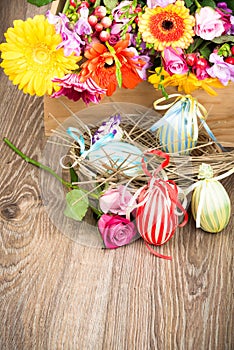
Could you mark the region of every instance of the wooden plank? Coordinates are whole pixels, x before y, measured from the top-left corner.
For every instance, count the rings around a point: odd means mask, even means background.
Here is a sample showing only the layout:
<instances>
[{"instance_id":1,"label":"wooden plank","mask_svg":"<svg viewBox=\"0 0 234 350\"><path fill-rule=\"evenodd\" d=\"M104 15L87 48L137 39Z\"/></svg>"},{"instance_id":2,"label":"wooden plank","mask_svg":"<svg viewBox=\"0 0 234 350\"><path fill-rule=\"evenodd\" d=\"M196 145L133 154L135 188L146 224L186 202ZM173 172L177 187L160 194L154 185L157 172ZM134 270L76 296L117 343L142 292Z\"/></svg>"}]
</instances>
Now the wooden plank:
<instances>
[{"instance_id":1,"label":"wooden plank","mask_svg":"<svg viewBox=\"0 0 234 350\"><path fill-rule=\"evenodd\" d=\"M230 84L230 86L226 88L217 90L218 94L217 96L209 96L206 92L199 90L194 92L193 96L197 98L200 103L204 105L209 112L207 122L209 126L219 141L221 143L226 146L234 147L234 127L233 106L234 84ZM47 136L51 134L51 129L56 129L57 125L56 120L61 123L72 114L63 106L66 105L72 112L77 113L82 109L87 108L83 102L83 101L74 102L64 97L60 99L52 99L47 96L44 99L44 115L45 133ZM152 85L146 82L142 82L133 90L119 89L110 97L105 97L102 101L102 103L115 102L126 102L139 104L153 109L153 102L157 99L161 97L161 93L155 90ZM167 93L174 93L176 92L175 88L169 88Z\"/></svg>"}]
</instances>

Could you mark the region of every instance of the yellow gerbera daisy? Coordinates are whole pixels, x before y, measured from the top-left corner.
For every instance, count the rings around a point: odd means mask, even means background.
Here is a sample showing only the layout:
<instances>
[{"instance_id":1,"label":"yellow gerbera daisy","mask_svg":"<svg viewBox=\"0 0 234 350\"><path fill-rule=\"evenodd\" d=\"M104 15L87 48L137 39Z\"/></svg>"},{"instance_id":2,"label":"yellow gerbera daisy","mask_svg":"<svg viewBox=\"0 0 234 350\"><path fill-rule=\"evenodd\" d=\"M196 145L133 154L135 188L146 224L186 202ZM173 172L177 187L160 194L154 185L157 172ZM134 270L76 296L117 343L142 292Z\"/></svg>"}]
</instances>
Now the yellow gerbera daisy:
<instances>
[{"instance_id":1,"label":"yellow gerbera daisy","mask_svg":"<svg viewBox=\"0 0 234 350\"><path fill-rule=\"evenodd\" d=\"M169 46L174 48L178 47L184 49L188 47L193 41L192 35L194 36L193 26L195 25L195 18L189 14L189 9L184 6L184 1L177 0L174 4L170 4L164 8L158 6L152 9L150 8L146 8L145 13L140 17L139 24L139 30L142 34L142 37L144 41L150 44L154 44L154 47L156 50L163 51L165 47Z\"/></svg>"},{"instance_id":2,"label":"yellow gerbera daisy","mask_svg":"<svg viewBox=\"0 0 234 350\"><path fill-rule=\"evenodd\" d=\"M56 47L61 43L62 39L60 35L56 34L54 26L42 15L38 15L33 18L30 18L25 21L19 20L14 21L14 27L8 29L5 34L6 42L0 45L0 49L2 52L2 61L1 65L4 69L5 74L12 80L14 85L19 85L18 88L31 95L43 96L47 93L52 94L53 90L57 85L50 80L55 77L62 77L66 74L78 68L76 62L81 59L73 54L66 57L62 48L57 50Z\"/></svg>"},{"instance_id":3,"label":"yellow gerbera daisy","mask_svg":"<svg viewBox=\"0 0 234 350\"><path fill-rule=\"evenodd\" d=\"M156 73L151 75L148 79L149 82L154 85L157 90L161 84L165 87L172 86L178 86L178 90L179 92L183 91L187 94L191 94L195 90L200 88L205 90L208 94L216 96L217 92L211 88L211 86L215 88L222 88L225 86L216 78L207 78L203 80L199 80L193 73L185 74L180 74L175 74L171 76L164 70L159 67L155 69Z\"/></svg>"}]
</instances>

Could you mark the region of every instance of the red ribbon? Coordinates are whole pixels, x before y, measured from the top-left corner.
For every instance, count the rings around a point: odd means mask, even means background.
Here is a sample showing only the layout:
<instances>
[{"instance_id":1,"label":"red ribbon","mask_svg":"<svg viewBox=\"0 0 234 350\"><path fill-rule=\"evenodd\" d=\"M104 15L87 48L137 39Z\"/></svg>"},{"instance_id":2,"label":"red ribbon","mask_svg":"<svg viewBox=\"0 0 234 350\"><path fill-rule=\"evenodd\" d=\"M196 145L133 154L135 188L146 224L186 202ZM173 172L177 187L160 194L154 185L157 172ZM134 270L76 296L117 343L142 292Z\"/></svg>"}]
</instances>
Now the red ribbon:
<instances>
[{"instance_id":1,"label":"red ribbon","mask_svg":"<svg viewBox=\"0 0 234 350\"><path fill-rule=\"evenodd\" d=\"M166 167L169 164L170 158L169 154L167 154L159 150L149 150L145 152L144 151L144 155L149 155L151 154L156 155L165 159L152 174L148 171L147 166L145 162L145 158L142 156L142 168L145 174L150 177L150 182L149 180L148 188L155 177L155 181L152 185L158 185L162 190L166 190L169 198L174 205L170 207L169 217L176 215L174 211L176 206L180 209L184 216L183 220L179 225L175 220L175 227L171 231L169 236L167 240L162 243L154 244L159 246L165 243L170 239L171 239L175 232L177 227L183 227L187 223L188 219L188 215L186 211L183 207L178 199L178 188L176 184L173 180L164 180L160 178L156 177L159 171ZM144 239L146 246L151 253L160 258L163 258L169 260L173 259L169 256L166 256L155 252L148 242ZM148 190L147 189L143 189L144 193ZM162 224L164 225L163 217L162 219ZM163 183L163 186L160 184Z\"/></svg>"}]
</instances>

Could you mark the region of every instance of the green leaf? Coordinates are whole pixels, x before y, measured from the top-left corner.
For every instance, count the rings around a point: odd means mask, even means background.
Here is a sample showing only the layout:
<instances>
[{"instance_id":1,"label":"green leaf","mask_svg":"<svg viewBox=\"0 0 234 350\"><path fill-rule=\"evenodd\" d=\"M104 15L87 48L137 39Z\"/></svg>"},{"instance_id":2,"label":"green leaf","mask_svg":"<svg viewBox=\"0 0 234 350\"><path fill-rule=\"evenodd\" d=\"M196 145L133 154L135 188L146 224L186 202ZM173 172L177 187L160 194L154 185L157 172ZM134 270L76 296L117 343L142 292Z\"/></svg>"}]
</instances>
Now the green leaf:
<instances>
[{"instance_id":1,"label":"green leaf","mask_svg":"<svg viewBox=\"0 0 234 350\"><path fill-rule=\"evenodd\" d=\"M115 56L114 58L116 66L116 77L118 84L118 85L121 89L122 85L122 77L121 68L121 64L117 57Z\"/></svg>"},{"instance_id":2,"label":"green leaf","mask_svg":"<svg viewBox=\"0 0 234 350\"><path fill-rule=\"evenodd\" d=\"M69 163L70 169L70 175L71 183L76 182L78 182L78 176L76 172L72 166L71 167L71 163Z\"/></svg>"},{"instance_id":3,"label":"green leaf","mask_svg":"<svg viewBox=\"0 0 234 350\"><path fill-rule=\"evenodd\" d=\"M229 8L234 12L234 1L232 0L226 0L227 6Z\"/></svg>"},{"instance_id":4,"label":"green leaf","mask_svg":"<svg viewBox=\"0 0 234 350\"><path fill-rule=\"evenodd\" d=\"M117 6L118 2L118 0L103 0L104 5L109 9L112 10Z\"/></svg>"},{"instance_id":5,"label":"green leaf","mask_svg":"<svg viewBox=\"0 0 234 350\"><path fill-rule=\"evenodd\" d=\"M216 8L216 4L215 1L211 0L203 0L201 3L202 7L203 7L207 6L212 8Z\"/></svg>"},{"instance_id":6,"label":"green leaf","mask_svg":"<svg viewBox=\"0 0 234 350\"><path fill-rule=\"evenodd\" d=\"M188 8L193 5L193 0L185 0L186 7L188 7Z\"/></svg>"},{"instance_id":7,"label":"green leaf","mask_svg":"<svg viewBox=\"0 0 234 350\"><path fill-rule=\"evenodd\" d=\"M196 38L192 44L188 47L187 52L188 53L196 52L198 48L204 41L202 38Z\"/></svg>"},{"instance_id":8,"label":"green leaf","mask_svg":"<svg viewBox=\"0 0 234 350\"><path fill-rule=\"evenodd\" d=\"M32 4L38 6L38 7L46 5L52 2L53 1L55 0L27 0L27 2Z\"/></svg>"},{"instance_id":9,"label":"green leaf","mask_svg":"<svg viewBox=\"0 0 234 350\"><path fill-rule=\"evenodd\" d=\"M94 6L95 9L98 5L99 7L101 3L101 0L96 0Z\"/></svg>"},{"instance_id":10,"label":"green leaf","mask_svg":"<svg viewBox=\"0 0 234 350\"><path fill-rule=\"evenodd\" d=\"M211 53L212 51L207 47L203 47L205 48L201 48L200 51L201 55L208 60Z\"/></svg>"},{"instance_id":11,"label":"green leaf","mask_svg":"<svg viewBox=\"0 0 234 350\"><path fill-rule=\"evenodd\" d=\"M226 42L234 42L234 36L232 35L224 35L213 39L212 42L216 43L217 44L222 44Z\"/></svg>"},{"instance_id":12,"label":"green leaf","mask_svg":"<svg viewBox=\"0 0 234 350\"><path fill-rule=\"evenodd\" d=\"M64 215L68 217L78 221L82 221L82 220L85 215L87 211L89 206L89 202L87 197L85 193L81 190L75 189L67 193L66 198L67 205L65 211L64 210Z\"/></svg>"}]
</instances>

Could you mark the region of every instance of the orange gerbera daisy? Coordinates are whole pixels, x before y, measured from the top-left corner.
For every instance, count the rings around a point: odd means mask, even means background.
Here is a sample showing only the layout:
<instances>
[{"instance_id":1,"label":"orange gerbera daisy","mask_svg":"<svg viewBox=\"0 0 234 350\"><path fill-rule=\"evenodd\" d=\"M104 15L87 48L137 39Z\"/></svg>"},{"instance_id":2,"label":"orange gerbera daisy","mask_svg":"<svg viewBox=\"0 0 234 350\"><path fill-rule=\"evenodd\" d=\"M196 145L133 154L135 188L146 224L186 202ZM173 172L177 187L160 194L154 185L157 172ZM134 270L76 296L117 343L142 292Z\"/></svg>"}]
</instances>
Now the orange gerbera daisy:
<instances>
[{"instance_id":1,"label":"orange gerbera daisy","mask_svg":"<svg viewBox=\"0 0 234 350\"><path fill-rule=\"evenodd\" d=\"M120 64L120 70L122 77L122 87L131 89L135 88L137 84L141 82L142 80L138 74L137 70L141 70L145 63L143 60L134 58L134 53L127 49L129 42L129 34L127 34L125 40L120 40L117 44L113 46L113 52L110 52L105 45L98 43L93 45L91 49L87 50L85 54L87 61L82 64L81 77L83 81L90 77L102 88L107 89L106 95L111 96L114 92L118 84L116 73L117 73L116 62L116 58Z\"/></svg>"}]
</instances>

